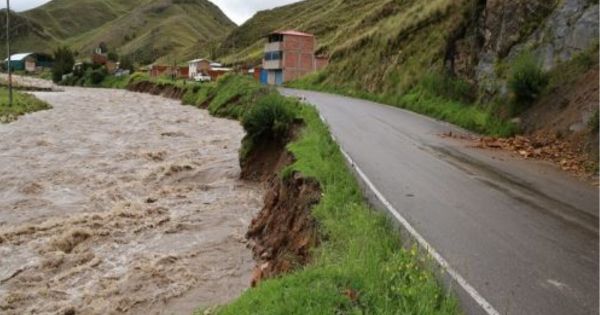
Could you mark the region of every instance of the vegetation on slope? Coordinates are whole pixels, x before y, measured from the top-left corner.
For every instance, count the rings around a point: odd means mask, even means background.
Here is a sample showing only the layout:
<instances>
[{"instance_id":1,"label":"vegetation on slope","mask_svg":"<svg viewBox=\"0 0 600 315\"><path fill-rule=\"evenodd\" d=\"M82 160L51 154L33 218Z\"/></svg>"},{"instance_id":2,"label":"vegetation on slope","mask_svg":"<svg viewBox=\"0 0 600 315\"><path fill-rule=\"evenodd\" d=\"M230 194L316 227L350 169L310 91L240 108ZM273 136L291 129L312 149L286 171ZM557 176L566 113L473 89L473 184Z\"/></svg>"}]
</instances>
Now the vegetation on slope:
<instances>
[{"instance_id":1,"label":"vegetation on slope","mask_svg":"<svg viewBox=\"0 0 600 315\"><path fill-rule=\"evenodd\" d=\"M348 313L407 314L457 314L456 301L445 294L416 252L403 249L398 234L385 217L367 206L356 181L347 168L337 145L331 138L327 127L321 122L315 109L307 105L279 96L276 91L262 87L250 78L235 76L226 76L210 86L208 94L203 87L189 93L186 98L188 103L209 108L216 116L235 117L242 120L250 138L260 141L265 133L275 136L290 128L290 124L300 118L303 122L303 128L297 140L287 146L295 158L295 162L282 171L280 176L285 177L295 173L317 180L323 193L320 203L311 210L319 223L320 233L326 236L319 247L313 251L311 263L290 274L262 282L255 288L249 290L236 302L217 310L218 314L325 314ZM242 153L252 149L245 147ZM245 145L254 143L246 141Z\"/></svg>"},{"instance_id":2,"label":"vegetation on slope","mask_svg":"<svg viewBox=\"0 0 600 315\"><path fill-rule=\"evenodd\" d=\"M10 16L11 29L10 33L11 39L11 50L21 52L29 52L34 46L37 50L50 52L51 47L51 43L55 42L56 40L51 33L44 29L44 27L35 21L26 17L11 11ZM6 41L6 33L4 28L6 24L6 9L2 9L0 12L0 25L2 25L2 31L0 33L0 42L5 43ZM3 48L0 52L0 60L6 58L6 50Z\"/></svg>"},{"instance_id":3,"label":"vegetation on slope","mask_svg":"<svg viewBox=\"0 0 600 315\"><path fill-rule=\"evenodd\" d=\"M229 35L222 47L225 59L234 62L250 62L256 58L260 58L261 36L275 29L292 28L315 33L319 42L318 53L327 53L331 59L330 65L323 71L290 84L294 87L326 91L364 98L408 109L456 124L481 133L504 136L511 135L516 131L516 127L496 116L490 107L472 105L476 99L476 90L471 84L447 74L444 63L448 42L470 8L471 1L451 1L447 0L425 1L410 0L406 1L391 0L331 1L309 0L260 13ZM248 55L250 59L244 59L243 55ZM255 44L243 46L250 42Z\"/></svg>"},{"instance_id":4,"label":"vegetation on slope","mask_svg":"<svg viewBox=\"0 0 600 315\"><path fill-rule=\"evenodd\" d=\"M35 40L40 36L21 37L15 32L16 46L19 50L44 51L48 52L57 45L64 44L84 55L88 55L102 42L106 43L110 49L115 49L122 55L131 55L135 62L145 64L150 63L160 58L169 62L180 62L203 55L208 54L207 43L217 41L234 28L235 24L226 17L218 7L206 0L134 0L130 1L108 0L84 0L80 1L62 0L54 0L40 7L19 14L20 18L35 26L48 36L41 43Z\"/></svg>"},{"instance_id":5,"label":"vegetation on slope","mask_svg":"<svg viewBox=\"0 0 600 315\"><path fill-rule=\"evenodd\" d=\"M18 117L27 113L43 110L51 108L48 104L38 99L34 95L23 93L17 91L13 91L13 102L12 106L7 105L9 96L8 89L4 87L0 87L0 122L3 123L10 122L17 119Z\"/></svg>"},{"instance_id":6,"label":"vegetation on slope","mask_svg":"<svg viewBox=\"0 0 600 315\"><path fill-rule=\"evenodd\" d=\"M316 34L321 52L327 52L341 43L360 34L345 32L358 21L375 13L385 6L386 1L378 0L347 1L342 0L307 0L269 10L259 12L252 18L238 28L232 31L222 43L219 53L225 63L246 63L255 64L261 60L263 45L265 41L264 36L276 30L295 29Z\"/></svg>"}]
</instances>

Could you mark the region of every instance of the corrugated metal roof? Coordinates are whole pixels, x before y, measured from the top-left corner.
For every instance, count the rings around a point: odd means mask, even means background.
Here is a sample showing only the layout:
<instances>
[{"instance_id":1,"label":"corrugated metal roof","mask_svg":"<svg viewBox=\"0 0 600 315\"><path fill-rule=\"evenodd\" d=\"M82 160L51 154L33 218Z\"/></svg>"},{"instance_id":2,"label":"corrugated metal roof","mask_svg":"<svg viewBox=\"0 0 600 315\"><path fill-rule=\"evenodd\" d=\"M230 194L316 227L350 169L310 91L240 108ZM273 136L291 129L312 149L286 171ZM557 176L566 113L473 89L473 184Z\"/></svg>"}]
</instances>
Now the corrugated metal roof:
<instances>
[{"instance_id":1,"label":"corrugated metal roof","mask_svg":"<svg viewBox=\"0 0 600 315\"><path fill-rule=\"evenodd\" d=\"M314 35L313 34L305 33L293 30L285 30L283 31L278 31L271 33L274 34L288 35L299 36L314 37Z\"/></svg>"},{"instance_id":2,"label":"corrugated metal roof","mask_svg":"<svg viewBox=\"0 0 600 315\"><path fill-rule=\"evenodd\" d=\"M32 53L18 53L20 54L15 54L11 55L11 61L20 61L24 59L30 55L34 54ZM7 62L8 60L8 58L7 58L3 61Z\"/></svg>"}]
</instances>

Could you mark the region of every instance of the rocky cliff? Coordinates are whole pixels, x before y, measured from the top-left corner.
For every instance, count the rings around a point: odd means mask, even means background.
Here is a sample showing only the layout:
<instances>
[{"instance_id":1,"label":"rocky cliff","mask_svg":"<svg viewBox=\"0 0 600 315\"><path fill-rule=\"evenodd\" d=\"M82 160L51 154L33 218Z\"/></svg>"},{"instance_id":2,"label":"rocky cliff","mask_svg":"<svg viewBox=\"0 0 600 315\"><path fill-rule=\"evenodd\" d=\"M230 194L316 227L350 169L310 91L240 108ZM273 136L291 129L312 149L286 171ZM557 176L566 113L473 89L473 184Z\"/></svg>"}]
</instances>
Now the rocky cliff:
<instances>
[{"instance_id":1,"label":"rocky cliff","mask_svg":"<svg viewBox=\"0 0 600 315\"><path fill-rule=\"evenodd\" d=\"M525 51L531 52L541 63L546 71L553 69L558 63L568 61L576 55L597 44L599 35L598 30L599 10L597 2L588 0L536 1L480 0L473 4L475 8L471 12L472 16L466 18L467 25L463 31L462 37L451 43L446 64L455 74L478 83L483 88L490 92L498 85L498 64L502 62L509 63Z\"/></svg>"}]
</instances>

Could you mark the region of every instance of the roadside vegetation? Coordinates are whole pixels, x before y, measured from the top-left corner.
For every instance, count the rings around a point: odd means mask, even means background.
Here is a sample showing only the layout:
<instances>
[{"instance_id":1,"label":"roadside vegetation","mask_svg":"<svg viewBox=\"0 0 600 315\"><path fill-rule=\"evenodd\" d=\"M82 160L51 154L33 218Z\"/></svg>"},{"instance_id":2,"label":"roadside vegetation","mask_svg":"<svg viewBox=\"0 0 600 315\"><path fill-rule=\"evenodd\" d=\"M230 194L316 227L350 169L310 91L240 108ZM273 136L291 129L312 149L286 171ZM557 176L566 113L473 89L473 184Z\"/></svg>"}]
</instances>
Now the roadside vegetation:
<instances>
[{"instance_id":1,"label":"roadside vegetation","mask_svg":"<svg viewBox=\"0 0 600 315\"><path fill-rule=\"evenodd\" d=\"M295 88L314 90L333 93L369 100L406 109L438 119L452 123L469 130L488 135L504 137L511 136L518 132L517 126L498 116L488 107L472 103L471 95L469 84L441 75L433 74L426 77L418 84L405 93L372 93L352 88L346 88L320 83L320 72L297 81L291 82L288 86Z\"/></svg>"},{"instance_id":2,"label":"roadside vegetation","mask_svg":"<svg viewBox=\"0 0 600 315\"><path fill-rule=\"evenodd\" d=\"M38 99L34 95L23 93L17 91L13 91L13 103L10 107L8 103L9 94L8 89L0 86L0 123L7 123L16 120L20 116L29 113L42 110L51 109L50 105Z\"/></svg>"},{"instance_id":3,"label":"roadside vegetation","mask_svg":"<svg viewBox=\"0 0 600 315\"><path fill-rule=\"evenodd\" d=\"M331 139L328 128L320 120L316 109L292 99L281 96L275 90L261 86L250 78L238 76L225 76L216 82L186 94L186 103L208 109L216 116L240 119L247 132L242 155L247 154L257 142L279 139L298 121L303 121L301 134L286 147L295 158L295 162L282 170L279 176L284 177L297 173L318 181L323 193L320 203L311 210L318 222L323 241L312 253L311 263L292 273L262 282L231 304L214 310L218 314L334 314L338 313L419 314L454 314L458 313L456 301L443 290L416 251L403 249L399 234L384 215L370 208L365 202L358 184L348 169L337 144Z\"/></svg>"}]
</instances>

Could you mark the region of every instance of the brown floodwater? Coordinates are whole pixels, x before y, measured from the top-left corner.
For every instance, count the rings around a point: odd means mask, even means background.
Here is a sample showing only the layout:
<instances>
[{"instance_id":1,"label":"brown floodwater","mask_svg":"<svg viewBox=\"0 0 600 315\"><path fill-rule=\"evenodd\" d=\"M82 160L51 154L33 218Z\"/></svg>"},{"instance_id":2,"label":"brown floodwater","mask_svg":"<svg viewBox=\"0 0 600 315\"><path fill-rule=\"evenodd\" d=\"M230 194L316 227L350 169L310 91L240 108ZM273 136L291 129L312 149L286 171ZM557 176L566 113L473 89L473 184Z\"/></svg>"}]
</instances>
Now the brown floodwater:
<instances>
[{"instance_id":1,"label":"brown floodwater","mask_svg":"<svg viewBox=\"0 0 600 315\"><path fill-rule=\"evenodd\" d=\"M214 118L205 111L180 105L178 101L121 90L66 88L64 92L42 92L34 94L53 105L53 109L24 116L9 124L0 125L0 314L61 314L73 311L77 314L187 314L197 308L225 303L240 295L249 285L253 265L252 254L246 247L244 234L252 218L262 206L262 188L239 180L238 151L243 132L238 122Z\"/></svg>"}]
</instances>

